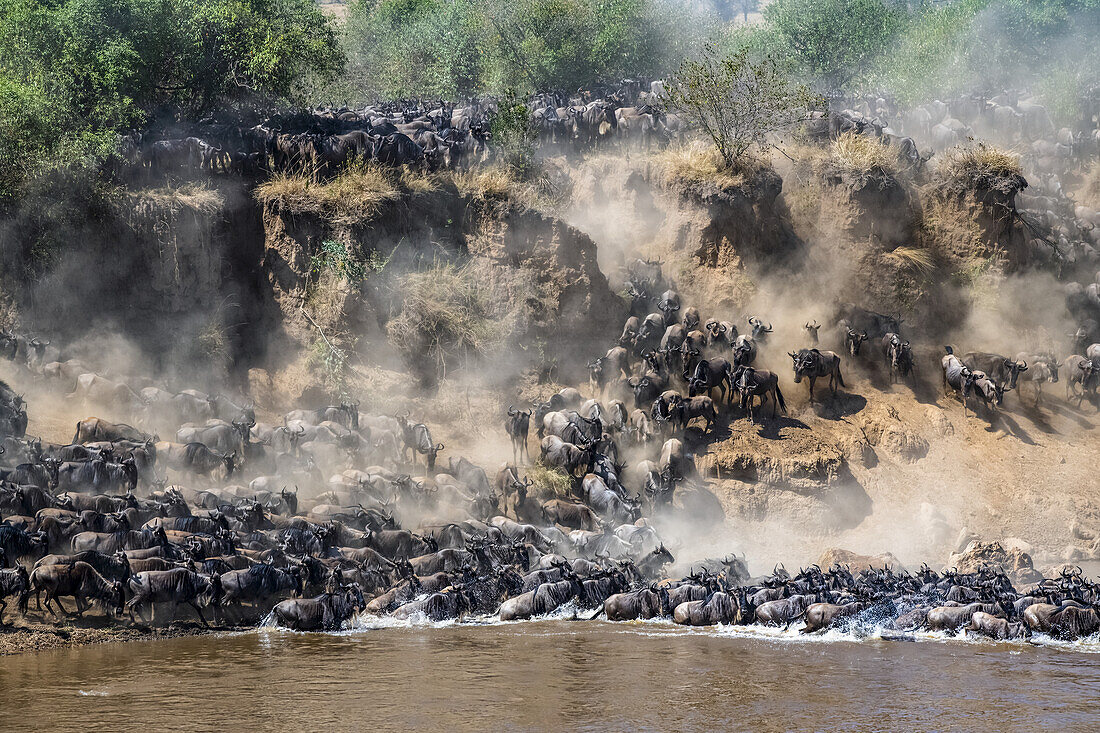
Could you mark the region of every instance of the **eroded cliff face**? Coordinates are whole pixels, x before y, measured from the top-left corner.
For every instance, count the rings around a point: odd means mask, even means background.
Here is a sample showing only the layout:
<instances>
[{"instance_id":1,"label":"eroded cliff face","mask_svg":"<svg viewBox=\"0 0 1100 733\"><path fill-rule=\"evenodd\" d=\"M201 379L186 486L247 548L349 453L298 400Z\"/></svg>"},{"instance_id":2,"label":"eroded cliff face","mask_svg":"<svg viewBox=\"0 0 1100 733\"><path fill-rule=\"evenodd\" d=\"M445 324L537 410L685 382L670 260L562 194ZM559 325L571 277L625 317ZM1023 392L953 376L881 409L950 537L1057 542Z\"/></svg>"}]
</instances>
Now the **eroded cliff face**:
<instances>
[{"instance_id":1,"label":"eroded cliff face","mask_svg":"<svg viewBox=\"0 0 1100 733\"><path fill-rule=\"evenodd\" d=\"M601 155L571 168L574 196L566 216L600 242L602 268L614 278L625 261L636 254L662 261L665 273L676 281L681 292L691 292L693 303L714 308L739 308L753 293L755 280L798 270L806 264L804 242L794 233L788 208L782 196L783 179L769 167L735 180L706 181L678 177L659 160L633 161Z\"/></svg>"},{"instance_id":2,"label":"eroded cliff face","mask_svg":"<svg viewBox=\"0 0 1100 733\"><path fill-rule=\"evenodd\" d=\"M619 328L627 310L624 301L613 293L598 264L596 245L586 234L558 219L508 199L477 197L446 186L430 192L409 194L385 203L378 211L359 219L347 220L312 211L303 212L278 201L263 201L265 241L262 267L290 338L301 346L310 343L319 333L351 335L350 348L377 346L389 320L403 312L405 295L398 284L404 275L445 263L467 268L467 274L488 285L494 301L501 303L513 322L509 338L535 361L535 344L552 344L560 362L585 358ZM342 272L317 272L317 261L335 249L366 265L362 282L354 283Z\"/></svg>"},{"instance_id":3,"label":"eroded cliff face","mask_svg":"<svg viewBox=\"0 0 1100 733\"><path fill-rule=\"evenodd\" d=\"M1018 214L1015 200L1016 194L1028 186L1022 175L994 177L974 177L968 180L937 182L928 188L926 195L933 207L937 225L943 227L945 236L937 237L939 249L959 268L975 260L997 260L998 268L1007 273L1019 272L1033 264L1032 248L1029 244L1030 237Z\"/></svg>"}]
</instances>

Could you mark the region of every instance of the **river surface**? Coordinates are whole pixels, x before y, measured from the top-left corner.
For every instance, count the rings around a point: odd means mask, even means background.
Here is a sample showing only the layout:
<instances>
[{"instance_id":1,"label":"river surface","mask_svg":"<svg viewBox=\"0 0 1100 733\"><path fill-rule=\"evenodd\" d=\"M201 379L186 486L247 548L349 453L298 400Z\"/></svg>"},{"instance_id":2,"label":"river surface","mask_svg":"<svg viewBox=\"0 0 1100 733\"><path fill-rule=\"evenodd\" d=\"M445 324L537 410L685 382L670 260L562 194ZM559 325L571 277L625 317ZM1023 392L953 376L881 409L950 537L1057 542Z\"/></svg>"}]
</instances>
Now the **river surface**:
<instances>
[{"instance_id":1,"label":"river surface","mask_svg":"<svg viewBox=\"0 0 1100 733\"><path fill-rule=\"evenodd\" d=\"M915 643L834 636L806 639L787 634L718 629L687 630L664 623L612 623L552 620L512 624L455 624L370 628L336 634L310 634L268 629L233 634L92 646L0 658L0 731L108 731L487 730L630 730L813 731L1097 730L1100 715L1100 644L1046 645L927 639Z\"/></svg>"}]
</instances>

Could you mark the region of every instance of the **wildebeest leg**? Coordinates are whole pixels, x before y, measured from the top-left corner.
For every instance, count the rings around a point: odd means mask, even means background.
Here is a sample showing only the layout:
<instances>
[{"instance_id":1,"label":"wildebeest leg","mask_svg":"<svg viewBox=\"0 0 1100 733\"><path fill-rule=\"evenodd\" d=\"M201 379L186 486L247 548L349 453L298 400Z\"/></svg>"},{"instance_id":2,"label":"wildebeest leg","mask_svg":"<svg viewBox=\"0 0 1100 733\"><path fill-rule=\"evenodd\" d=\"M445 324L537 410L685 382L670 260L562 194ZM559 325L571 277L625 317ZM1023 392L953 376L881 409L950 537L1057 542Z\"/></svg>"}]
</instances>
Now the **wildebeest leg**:
<instances>
[{"instance_id":1,"label":"wildebeest leg","mask_svg":"<svg viewBox=\"0 0 1100 733\"><path fill-rule=\"evenodd\" d=\"M53 594L52 599L61 610L61 611L67 615L72 615L64 606L60 600L59 595ZM47 608L50 608L50 603L51 597L47 595L46 604ZM60 617L58 614L54 613L55 617Z\"/></svg>"},{"instance_id":2,"label":"wildebeest leg","mask_svg":"<svg viewBox=\"0 0 1100 733\"><path fill-rule=\"evenodd\" d=\"M188 601L189 605L195 610L201 623L206 627L210 627L203 615L201 608L193 601ZM242 613L243 615L243 608Z\"/></svg>"}]
</instances>

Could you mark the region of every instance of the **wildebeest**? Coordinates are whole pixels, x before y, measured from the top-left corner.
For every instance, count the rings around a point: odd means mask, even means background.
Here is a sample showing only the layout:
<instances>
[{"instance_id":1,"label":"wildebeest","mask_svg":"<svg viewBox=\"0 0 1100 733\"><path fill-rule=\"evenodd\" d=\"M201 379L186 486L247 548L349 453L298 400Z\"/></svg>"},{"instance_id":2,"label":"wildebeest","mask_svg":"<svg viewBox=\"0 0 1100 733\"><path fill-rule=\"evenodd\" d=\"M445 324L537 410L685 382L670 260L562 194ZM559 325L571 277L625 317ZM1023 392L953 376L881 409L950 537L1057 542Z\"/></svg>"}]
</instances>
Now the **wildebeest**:
<instances>
[{"instance_id":1,"label":"wildebeest","mask_svg":"<svg viewBox=\"0 0 1100 733\"><path fill-rule=\"evenodd\" d=\"M957 394L962 402L965 416L967 407L967 400L972 390L977 377L970 369L965 366L959 358L955 356L950 346L945 346L946 354L941 360L944 395L947 396L949 387Z\"/></svg>"},{"instance_id":2,"label":"wildebeest","mask_svg":"<svg viewBox=\"0 0 1100 733\"><path fill-rule=\"evenodd\" d=\"M755 362L757 354L757 348L756 341L752 338L746 335L742 335L737 337L733 345L733 368L736 369L743 366L748 366Z\"/></svg>"},{"instance_id":3,"label":"wildebeest","mask_svg":"<svg viewBox=\"0 0 1100 733\"><path fill-rule=\"evenodd\" d=\"M426 471L434 470L437 454L445 448L444 443L435 443L427 426L421 423L410 424L405 416L397 416L402 432L402 443L401 452L402 460L406 460L408 450L412 451L414 463L416 454L425 455Z\"/></svg>"},{"instance_id":4,"label":"wildebeest","mask_svg":"<svg viewBox=\"0 0 1100 733\"><path fill-rule=\"evenodd\" d=\"M669 614L667 589L659 586L651 586L628 592L611 595L604 602L602 611L609 621L627 621L641 619L649 619Z\"/></svg>"},{"instance_id":5,"label":"wildebeest","mask_svg":"<svg viewBox=\"0 0 1100 733\"><path fill-rule=\"evenodd\" d=\"M979 611L991 614L1005 611L997 603L971 603L963 606L938 606L929 610L926 623L928 629L935 631L943 630L953 634L960 628L969 623L973 615Z\"/></svg>"},{"instance_id":6,"label":"wildebeest","mask_svg":"<svg viewBox=\"0 0 1100 733\"><path fill-rule=\"evenodd\" d=\"M615 492L611 490L601 478L593 474L587 474L582 481L582 490L588 504L595 512L615 525L636 521L640 515L638 500L625 499Z\"/></svg>"},{"instance_id":7,"label":"wildebeest","mask_svg":"<svg viewBox=\"0 0 1100 733\"><path fill-rule=\"evenodd\" d=\"M95 460L62 463L58 470L57 487L59 491L68 492L72 491L104 494L113 493L131 493L136 490L138 479L138 472L133 458L127 458L118 463L107 461L102 454Z\"/></svg>"},{"instance_id":8,"label":"wildebeest","mask_svg":"<svg viewBox=\"0 0 1100 733\"><path fill-rule=\"evenodd\" d=\"M23 605L29 590L29 576L24 566L20 565L13 569L6 569L0 570L0 625L3 625L3 615L7 607L6 598L13 595L20 595L20 608L23 609Z\"/></svg>"},{"instance_id":9,"label":"wildebeest","mask_svg":"<svg viewBox=\"0 0 1100 733\"><path fill-rule=\"evenodd\" d=\"M756 607L756 620L763 625L779 626L789 626L791 622L805 614L808 607L817 601L814 597L806 595L793 595L787 598L767 601Z\"/></svg>"},{"instance_id":10,"label":"wildebeest","mask_svg":"<svg viewBox=\"0 0 1100 733\"><path fill-rule=\"evenodd\" d=\"M750 418L750 423L755 424L753 409L755 398L759 396L761 409L767 402L770 395L773 399L772 417L776 417L776 410L777 406L786 413L785 401L778 383L778 375L770 371L757 369L747 366L743 366L734 371L731 376L731 382L740 395L740 406L742 410L747 410Z\"/></svg>"},{"instance_id":11,"label":"wildebeest","mask_svg":"<svg viewBox=\"0 0 1100 733\"><path fill-rule=\"evenodd\" d=\"M730 322L711 319L704 324L704 329L708 335L712 346L719 347L723 349L731 349L738 338L738 331L736 326Z\"/></svg>"},{"instance_id":12,"label":"wildebeest","mask_svg":"<svg viewBox=\"0 0 1100 733\"><path fill-rule=\"evenodd\" d=\"M818 377L829 377L829 389L835 396L837 386L845 386L840 370L841 360L838 354L831 351L821 351L817 349L803 349L796 353L788 352L793 361L795 384L800 383L803 378L808 378L810 401L814 401L814 387Z\"/></svg>"},{"instance_id":13,"label":"wildebeest","mask_svg":"<svg viewBox=\"0 0 1100 733\"><path fill-rule=\"evenodd\" d=\"M678 624L694 626L703 626L735 623L740 619L739 610L736 600L727 593L719 591L711 594L705 599L684 602L676 606L673 613L673 621Z\"/></svg>"},{"instance_id":14,"label":"wildebeest","mask_svg":"<svg viewBox=\"0 0 1100 733\"><path fill-rule=\"evenodd\" d=\"M508 418L506 428L512 444L513 454L513 461L517 463L521 460L529 462L528 441L531 411L521 411L510 405L507 412Z\"/></svg>"},{"instance_id":15,"label":"wildebeest","mask_svg":"<svg viewBox=\"0 0 1100 733\"><path fill-rule=\"evenodd\" d=\"M125 604L133 621L135 610L139 617L143 617L142 611L146 604L169 603L172 607L168 615L169 622L173 619L178 605L184 603L191 606L204 626L208 625L200 606L220 602L220 582L217 576L207 577L182 567L164 571L147 571L135 574L127 581L131 597ZM155 605L150 619L155 623Z\"/></svg>"},{"instance_id":16,"label":"wildebeest","mask_svg":"<svg viewBox=\"0 0 1100 733\"><path fill-rule=\"evenodd\" d=\"M1019 374L1028 369L1027 363L1018 361L996 354L984 352L968 352L962 359L963 364L973 372L983 372L993 381L998 384L1004 389L1016 389Z\"/></svg>"},{"instance_id":17,"label":"wildebeest","mask_svg":"<svg viewBox=\"0 0 1100 733\"><path fill-rule=\"evenodd\" d=\"M769 334L773 332L772 323L765 326L761 320L754 316L749 316L747 319L750 329L751 338L757 342L764 342Z\"/></svg>"},{"instance_id":18,"label":"wildebeest","mask_svg":"<svg viewBox=\"0 0 1100 733\"><path fill-rule=\"evenodd\" d=\"M77 377L75 389L70 396L84 405L100 405L106 407L133 412L140 410L144 404L140 396L125 384L112 381L93 373L85 373Z\"/></svg>"},{"instance_id":19,"label":"wildebeest","mask_svg":"<svg viewBox=\"0 0 1100 733\"><path fill-rule=\"evenodd\" d=\"M73 553L95 550L104 554L112 554L121 550L147 549L159 546L167 547L169 543L166 532L162 527L148 529L124 531L109 533L81 532L71 538L71 549Z\"/></svg>"},{"instance_id":20,"label":"wildebeest","mask_svg":"<svg viewBox=\"0 0 1100 733\"><path fill-rule=\"evenodd\" d=\"M716 388L720 390L719 401L724 400L728 397L727 393L732 367L726 359L722 358L702 359L696 364L694 373L688 378L689 396L693 397L697 395L708 395L710 391Z\"/></svg>"},{"instance_id":21,"label":"wildebeest","mask_svg":"<svg viewBox=\"0 0 1100 733\"><path fill-rule=\"evenodd\" d=\"M55 601L62 612L68 613L58 596L71 596L76 600L77 615L82 615L87 608L87 600L101 602L109 612L122 613L123 589L121 582L107 580L85 561L71 564L48 565L34 568L29 577L30 592L45 594L44 607L56 616L59 614L51 608L51 601Z\"/></svg>"},{"instance_id":22,"label":"wildebeest","mask_svg":"<svg viewBox=\"0 0 1100 733\"><path fill-rule=\"evenodd\" d=\"M1100 361L1076 355L1071 355L1063 363L1066 380L1066 395L1067 401L1076 395L1078 407L1087 395L1094 399L1100 382ZM1076 391L1078 386L1081 391Z\"/></svg>"},{"instance_id":23,"label":"wildebeest","mask_svg":"<svg viewBox=\"0 0 1100 733\"><path fill-rule=\"evenodd\" d=\"M1050 615L1050 633L1053 637L1063 639L1075 639L1093 635L1100 631L1100 613L1094 608L1080 608L1073 606L1068 606Z\"/></svg>"},{"instance_id":24,"label":"wildebeest","mask_svg":"<svg viewBox=\"0 0 1100 733\"><path fill-rule=\"evenodd\" d=\"M578 469L583 469L586 473L590 469L594 459L594 452L587 448L581 448L571 443L566 442L554 435L549 435L541 441L542 460L548 466L561 469L570 475L576 475Z\"/></svg>"},{"instance_id":25,"label":"wildebeest","mask_svg":"<svg viewBox=\"0 0 1100 733\"><path fill-rule=\"evenodd\" d=\"M502 621L525 619L549 613L582 594L583 590L575 577L542 584L535 590L507 599L499 608L499 616Z\"/></svg>"},{"instance_id":26,"label":"wildebeest","mask_svg":"<svg viewBox=\"0 0 1100 733\"><path fill-rule=\"evenodd\" d=\"M1024 622L1010 622L1003 618L997 617L985 612L979 611L973 614L968 625L961 630L965 633L973 632L999 640L1030 637L1030 630Z\"/></svg>"},{"instance_id":27,"label":"wildebeest","mask_svg":"<svg viewBox=\"0 0 1100 733\"><path fill-rule=\"evenodd\" d=\"M325 593L311 599L293 599L280 602L273 609L274 618L278 624L297 631L338 630L348 618L367 607L359 585L352 585L330 593Z\"/></svg>"},{"instance_id":28,"label":"wildebeest","mask_svg":"<svg viewBox=\"0 0 1100 733\"><path fill-rule=\"evenodd\" d=\"M1035 390L1035 405L1037 406L1041 403L1043 386L1046 383L1057 383L1059 379L1059 369L1061 365L1053 355L1020 353L1016 356L1015 361L1028 363L1031 368L1019 375L1020 382L1031 384ZM1022 400L1023 387L1022 383L1019 388Z\"/></svg>"},{"instance_id":29,"label":"wildebeest","mask_svg":"<svg viewBox=\"0 0 1100 733\"><path fill-rule=\"evenodd\" d=\"M798 631L803 634L813 633L827 629L842 619L849 618L861 612L867 606L861 602L852 602L842 605L827 603L816 603L807 607L805 614L805 626Z\"/></svg>"},{"instance_id":30,"label":"wildebeest","mask_svg":"<svg viewBox=\"0 0 1100 733\"><path fill-rule=\"evenodd\" d=\"M904 378L909 376L912 372L914 367L912 349L909 342L901 339L899 335L891 332L882 337L881 348L884 358L885 364L891 375L891 382L896 382L899 377Z\"/></svg>"},{"instance_id":31,"label":"wildebeest","mask_svg":"<svg viewBox=\"0 0 1100 733\"><path fill-rule=\"evenodd\" d=\"M158 455L162 457L167 467L196 476L206 476L219 475L227 479L232 475L236 467L236 453L223 453L209 447L203 442L191 442L186 444L163 442L157 444Z\"/></svg>"},{"instance_id":32,"label":"wildebeest","mask_svg":"<svg viewBox=\"0 0 1100 733\"><path fill-rule=\"evenodd\" d=\"M858 356L860 352L863 343L867 341L869 337L865 332L858 332L845 325L842 326L844 334L844 344L846 349L851 356Z\"/></svg>"},{"instance_id":33,"label":"wildebeest","mask_svg":"<svg viewBox=\"0 0 1100 733\"><path fill-rule=\"evenodd\" d=\"M679 402L673 409L670 417L680 423L681 427L685 427L693 418L702 417L705 421L705 432L709 432L718 418L717 410L712 399L707 396L694 396Z\"/></svg>"},{"instance_id":34,"label":"wildebeest","mask_svg":"<svg viewBox=\"0 0 1100 733\"><path fill-rule=\"evenodd\" d=\"M600 520L589 506L556 499L544 502L542 506L545 517L549 522L573 529L595 530L600 524Z\"/></svg>"},{"instance_id":35,"label":"wildebeest","mask_svg":"<svg viewBox=\"0 0 1100 733\"><path fill-rule=\"evenodd\" d=\"M23 558L37 558L45 555L48 549L48 538L40 533L31 534L21 527L13 526L9 524L0 524L0 559L15 562Z\"/></svg>"},{"instance_id":36,"label":"wildebeest","mask_svg":"<svg viewBox=\"0 0 1100 733\"><path fill-rule=\"evenodd\" d=\"M154 436L150 436L129 425L112 423L92 416L77 423L76 430L72 443L79 444L94 442L106 442L129 441L141 443L151 440L155 443L158 438Z\"/></svg>"},{"instance_id":37,"label":"wildebeest","mask_svg":"<svg viewBox=\"0 0 1100 733\"><path fill-rule=\"evenodd\" d=\"M901 334L900 320L894 317L866 310L849 303L839 305L836 315L836 322L840 324L842 331L846 327L860 333L869 339L879 340L889 332Z\"/></svg>"},{"instance_id":38,"label":"wildebeest","mask_svg":"<svg viewBox=\"0 0 1100 733\"><path fill-rule=\"evenodd\" d=\"M986 405L989 409L993 410L1002 405L1006 386L1002 383L991 379L983 372L975 370L972 374L974 378L973 387L973 393L979 397Z\"/></svg>"},{"instance_id":39,"label":"wildebeest","mask_svg":"<svg viewBox=\"0 0 1100 733\"><path fill-rule=\"evenodd\" d=\"M282 570L265 563L257 563L246 569L232 570L220 575L223 604L234 604L238 606L244 602L254 605L268 601L274 597L288 593L297 595L302 592L304 579L298 570Z\"/></svg>"}]
</instances>

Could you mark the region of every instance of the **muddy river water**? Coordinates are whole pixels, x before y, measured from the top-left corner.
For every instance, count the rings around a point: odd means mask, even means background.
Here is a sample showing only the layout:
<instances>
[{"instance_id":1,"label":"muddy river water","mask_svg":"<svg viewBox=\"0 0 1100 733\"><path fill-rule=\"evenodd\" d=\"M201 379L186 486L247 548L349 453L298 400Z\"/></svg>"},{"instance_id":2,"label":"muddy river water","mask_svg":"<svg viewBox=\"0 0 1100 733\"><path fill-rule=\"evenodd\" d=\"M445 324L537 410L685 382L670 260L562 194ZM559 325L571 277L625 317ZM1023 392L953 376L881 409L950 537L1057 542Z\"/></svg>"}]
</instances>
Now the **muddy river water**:
<instances>
[{"instance_id":1,"label":"muddy river water","mask_svg":"<svg viewBox=\"0 0 1100 733\"><path fill-rule=\"evenodd\" d=\"M808 640L788 634L717 629L687 630L661 623L622 624L552 620L515 624L382 627L332 634L305 634L269 629L233 634L84 647L0 658L0 731L345 730L819 730L1095 730L1100 722L1100 643L1044 645L934 639L906 642L833 636Z\"/></svg>"}]
</instances>

